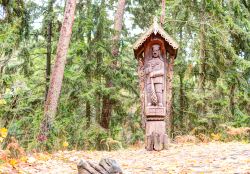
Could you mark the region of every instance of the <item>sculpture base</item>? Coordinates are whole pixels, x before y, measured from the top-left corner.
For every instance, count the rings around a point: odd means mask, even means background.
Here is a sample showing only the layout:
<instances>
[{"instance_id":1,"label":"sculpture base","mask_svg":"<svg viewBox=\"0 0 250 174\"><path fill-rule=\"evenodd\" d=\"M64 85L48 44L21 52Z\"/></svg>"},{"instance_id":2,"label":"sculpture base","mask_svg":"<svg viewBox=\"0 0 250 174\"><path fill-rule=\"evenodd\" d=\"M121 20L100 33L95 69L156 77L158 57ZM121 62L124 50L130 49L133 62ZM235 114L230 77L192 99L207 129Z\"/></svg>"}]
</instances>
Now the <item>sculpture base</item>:
<instances>
[{"instance_id":1,"label":"sculpture base","mask_svg":"<svg viewBox=\"0 0 250 174\"><path fill-rule=\"evenodd\" d=\"M145 136L146 144L146 149L150 151L154 150L158 151L169 148L168 147L168 137L165 130L166 130L165 125L165 121L147 121L146 124L146 138Z\"/></svg>"}]
</instances>

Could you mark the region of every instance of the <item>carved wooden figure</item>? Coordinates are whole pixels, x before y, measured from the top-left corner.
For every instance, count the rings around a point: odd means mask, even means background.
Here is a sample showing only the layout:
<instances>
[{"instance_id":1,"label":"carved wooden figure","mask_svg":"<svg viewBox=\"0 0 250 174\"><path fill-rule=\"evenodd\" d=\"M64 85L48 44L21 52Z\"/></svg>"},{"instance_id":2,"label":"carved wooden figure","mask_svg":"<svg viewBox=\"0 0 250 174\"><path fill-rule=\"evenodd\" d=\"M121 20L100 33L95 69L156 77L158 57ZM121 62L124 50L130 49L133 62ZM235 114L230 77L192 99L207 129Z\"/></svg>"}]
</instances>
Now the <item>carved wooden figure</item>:
<instances>
[{"instance_id":1,"label":"carved wooden figure","mask_svg":"<svg viewBox=\"0 0 250 174\"><path fill-rule=\"evenodd\" d=\"M166 133L166 120L168 120L169 115L171 107L171 102L172 90L172 77L169 77L169 74L173 73L173 62L177 55L178 45L164 30L157 22L156 18L153 24L136 42L133 46L135 56L139 63L138 67L138 71L140 86L140 97L142 112L143 123L145 124L146 130L146 150L161 150L167 147L167 143L168 137Z\"/></svg>"}]
</instances>

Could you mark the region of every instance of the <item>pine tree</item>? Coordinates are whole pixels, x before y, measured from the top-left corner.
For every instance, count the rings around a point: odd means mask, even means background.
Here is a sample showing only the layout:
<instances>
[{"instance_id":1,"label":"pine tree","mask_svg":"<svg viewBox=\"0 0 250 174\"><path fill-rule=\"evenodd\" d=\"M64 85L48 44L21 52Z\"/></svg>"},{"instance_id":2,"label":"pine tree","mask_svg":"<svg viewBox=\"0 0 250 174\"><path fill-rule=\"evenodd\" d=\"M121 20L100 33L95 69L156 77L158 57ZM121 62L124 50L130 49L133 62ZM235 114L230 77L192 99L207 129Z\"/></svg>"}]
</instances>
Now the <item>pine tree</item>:
<instances>
[{"instance_id":1,"label":"pine tree","mask_svg":"<svg viewBox=\"0 0 250 174\"><path fill-rule=\"evenodd\" d=\"M41 139L46 139L47 133L48 133L53 121L56 114L57 107L60 94L62 86L63 75L64 73L64 69L66 62L66 57L69 44L71 35L74 18L74 14L76 5L76 1L74 0L68 0L66 6L64 15L64 19L61 30L57 49L56 60L52 73L51 77L50 85L45 105L44 116L44 118L41 124L41 131L39 137Z\"/></svg>"},{"instance_id":2,"label":"pine tree","mask_svg":"<svg viewBox=\"0 0 250 174\"><path fill-rule=\"evenodd\" d=\"M120 0L118 1L117 10L115 15L114 26L114 35L112 39L112 46L111 51L113 59L114 59L118 56L119 52L119 44L122 27L123 18L125 9L125 0ZM110 95L107 95L103 97L103 104L101 122L101 126L106 129L108 129L112 110L112 101L110 97ZM115 60L113 60L110 68L115 70L117 67L117 61ZM111 88L113 85L113 83L111 79L107 79L107 82L106 87Z\"/></svg>"}]
</instances>

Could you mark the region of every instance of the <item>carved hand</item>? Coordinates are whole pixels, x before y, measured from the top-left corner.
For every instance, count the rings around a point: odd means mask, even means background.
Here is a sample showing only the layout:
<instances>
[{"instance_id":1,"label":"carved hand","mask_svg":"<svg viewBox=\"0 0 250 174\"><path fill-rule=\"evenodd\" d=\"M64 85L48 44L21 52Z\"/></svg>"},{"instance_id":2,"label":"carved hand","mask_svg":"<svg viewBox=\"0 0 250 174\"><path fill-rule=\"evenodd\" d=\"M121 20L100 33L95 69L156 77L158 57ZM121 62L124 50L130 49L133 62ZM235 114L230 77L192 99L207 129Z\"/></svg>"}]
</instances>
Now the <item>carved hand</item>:
<instances>
[{"instance_id":1,"label":"carved hand","mask_svg":"<svg viewBox=\"0 0 250 174\"><path fill-rule=\"evenodd\" d=\"M146 68L145 70L145 74L149 74L151 72L151 68Z\"/></svg>"}]
</instances>

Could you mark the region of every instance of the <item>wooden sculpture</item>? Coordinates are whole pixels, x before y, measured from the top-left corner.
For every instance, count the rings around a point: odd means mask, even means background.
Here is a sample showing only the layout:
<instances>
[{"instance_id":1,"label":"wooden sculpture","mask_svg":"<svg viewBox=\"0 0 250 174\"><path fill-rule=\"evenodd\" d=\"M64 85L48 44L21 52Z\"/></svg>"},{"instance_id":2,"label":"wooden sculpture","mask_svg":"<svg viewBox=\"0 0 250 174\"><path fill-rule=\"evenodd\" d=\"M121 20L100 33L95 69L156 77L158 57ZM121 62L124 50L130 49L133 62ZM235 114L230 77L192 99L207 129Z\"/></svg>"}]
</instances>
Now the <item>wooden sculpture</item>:
<instances>
[{"instance_id":1,"label":"wooden sculpture","mask_svg":"<svg viewBox=\"0 0 250 174\"><path fill-rule=\"evenodd\" d=\"M142 116L145 121L146 133L146 150L161 150L167 147L167 143L168 137L166 133L166 117L170 111L169 105L170 107L171 98L166 94L172 93L170 86L172 86L172 79L169 79L168 75L173 71L173 62L177 55L178 45L164 30L157 22L155 18L153 25L137 40L133 46L135 56L139 63L138 66L138 71L140 86L140 97L142 112Z\"/></svg>"}]
</instances>

